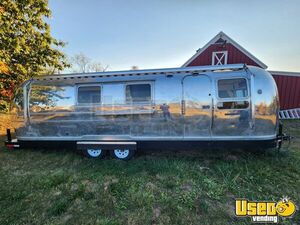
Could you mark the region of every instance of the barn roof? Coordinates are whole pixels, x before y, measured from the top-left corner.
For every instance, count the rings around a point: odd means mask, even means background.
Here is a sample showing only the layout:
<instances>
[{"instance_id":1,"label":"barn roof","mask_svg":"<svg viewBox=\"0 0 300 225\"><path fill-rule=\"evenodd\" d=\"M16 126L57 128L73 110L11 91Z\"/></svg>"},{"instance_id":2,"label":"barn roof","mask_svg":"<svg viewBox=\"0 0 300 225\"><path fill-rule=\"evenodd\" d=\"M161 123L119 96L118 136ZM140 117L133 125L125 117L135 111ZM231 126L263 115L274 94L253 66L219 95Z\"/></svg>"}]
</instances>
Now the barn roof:
<instances>
[{"instance_id":1,"label":"barn roof","mask_svg":"<svg viewBox=\"0 0 300 225\"><path fill-rule=\"evenodd\" d=\"M267 68L267 65L266 65L249 52L232 39L227 35L223 32L221 31L213 38L202 48L197 50L195 54L186 62L184 63L182 67L186 67L187 66L202 53L210 46L213 44L220 43L230 43L256 63L256 64L265 69Z\"/></svg>"},{"instance_id":2,"label":"barn roof","mask_svg":"<svg viewBox=\"0 0 300 225\"><path fill-rule=\"evenodd\" d=\"M284 71L271 71L269 70L267 71L273 75L278 76L291 76L300 77L300 72L296 72Z\"/></svg>"}]
</instances>

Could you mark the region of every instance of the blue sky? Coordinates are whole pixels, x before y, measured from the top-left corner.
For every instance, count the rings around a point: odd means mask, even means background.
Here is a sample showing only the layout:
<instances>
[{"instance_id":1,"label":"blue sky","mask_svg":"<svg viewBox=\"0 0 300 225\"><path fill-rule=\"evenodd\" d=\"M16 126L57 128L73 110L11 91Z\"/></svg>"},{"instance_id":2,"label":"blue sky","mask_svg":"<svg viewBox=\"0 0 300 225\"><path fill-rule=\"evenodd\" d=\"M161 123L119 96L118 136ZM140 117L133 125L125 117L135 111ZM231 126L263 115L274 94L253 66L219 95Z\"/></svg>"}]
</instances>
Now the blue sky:
<instances>
[{"instance_id":1,"label":"blue sky","mask_svg":"<svg viewBox=\"0 0 300 225\"><path fill-rule=\"evenodd\" d=\"M300 0L294 0L206 0L84 0L49 0L49 5L53 13L50 23L53 36L68 43L63 50L70 56L81 52L93 59L109 65L111 70L117 70L130 69L131 66L135 65L142 69L168 67L179 67L193 55L198 48L202 47L221 30L266 64L270 70L300 71Z\"/></svg>"}]
</instances>

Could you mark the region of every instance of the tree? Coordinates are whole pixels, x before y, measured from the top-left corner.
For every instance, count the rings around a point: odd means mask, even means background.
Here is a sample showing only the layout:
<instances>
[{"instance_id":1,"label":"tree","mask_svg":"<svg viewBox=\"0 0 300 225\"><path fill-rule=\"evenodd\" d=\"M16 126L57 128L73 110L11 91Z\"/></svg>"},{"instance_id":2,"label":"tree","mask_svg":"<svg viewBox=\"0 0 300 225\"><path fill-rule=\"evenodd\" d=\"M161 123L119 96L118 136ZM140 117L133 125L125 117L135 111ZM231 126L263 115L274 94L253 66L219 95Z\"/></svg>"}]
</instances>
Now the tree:
<instances>
[{"instance_id":1,"label":"tree","mask_svg":"<svg viewBox=\"0 0 300 225\"><path fill-rule=\"evenodd\" d=\"M3 111L7 109L8 107L8 103L4 99L11 95L11 93L9 89L4 87L8 86L3 81L2 76L7 76L9 74L9 70L7 64L4 64L6 63L0 61L0 111Z\"/></svg>"},{"instance_id":2,"label":"tree","mask_svg":"<svg viewBox=\"0 0 300 225\"><path fill-rule=\"evenodd\" d=\"M102 65L100 62L92 61L89 57L82 53L78 53L80 54L77 54L72 57L71 56L72 68L73 72L81 73L94 72L103 72L107 70L109 65L103 66Z\"/></svg>"},{"instance_id":3,"label":"tree","mask_svg":"<svg viewBox=\"0 0 300 225\"><path fill-rule=\"evenodd\" d=\"M139 67L135 65L133 66L131 66L131 70L139 70Z\"/></svg>"},{"instance_id":4,"label":"tree","mask_svg":"<svg viewBox=\"0 0 300 225\"><path fill-rule=\"evenodd\" d=\"M65 56L58 48L65 46L65 43L56 39L51 36L49 23L45 22L45 18L49 18L51 15L47 0L29 0L25 1L5 0L1 0L0 4L0 79L1 89L0 102L7 102L10 104L16 92L17 87L20 86L23 81L33 76L43 74L45 70L52 71L60 71L69 66Z\"/></svg>"},{"instance_id":5,"label":"tree","mask_svg":"<svg viewBox=\"0 0 300 225\"><path fill-rule=\"evenodd\" d=\"M73 71L76 72L84 73L88 72L88 66L91 62L91 59L82 53L80 53L75 55L71 58L71 59Z\"/></svg>"},{"instance_id":6,"label":"tree","mask_svg":"<svg viewBox=\"0 0 300 225\"><path fill-rule=\"evenodd\" d=\"M90 62L89 68L89 72L105 72L108 68L109 66L108 65L104 66L101 66L103 65L99 62L92 62L91 64Z\"/></svg>"}]
</instances>

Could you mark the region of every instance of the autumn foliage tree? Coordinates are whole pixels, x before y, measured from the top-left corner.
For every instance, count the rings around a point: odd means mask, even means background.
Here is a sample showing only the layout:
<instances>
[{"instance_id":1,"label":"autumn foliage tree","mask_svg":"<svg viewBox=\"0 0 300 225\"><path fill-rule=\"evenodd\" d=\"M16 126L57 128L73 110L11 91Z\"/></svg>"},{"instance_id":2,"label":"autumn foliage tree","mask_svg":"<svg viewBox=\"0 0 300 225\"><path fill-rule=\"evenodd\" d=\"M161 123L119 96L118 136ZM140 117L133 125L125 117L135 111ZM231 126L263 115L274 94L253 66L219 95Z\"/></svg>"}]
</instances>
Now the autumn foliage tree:
<instances>
[{"instance_id":1,"label":"autumn foliage tree","mask_svg":"<svg viewBox=\"0 0 300 225\"><path fill-rule=\"evenodd\" d=\"M10 105L18 87L23 81L33 76L41 75L47 71L57 72L69 66L64 55L59 49L65 45L65 43L56 39L51 36L49 24L44 19L51 17L51 12L48 6L48 0L1 0L0 3L0 110L6 108Z\"/></svg>"}]
</instances>

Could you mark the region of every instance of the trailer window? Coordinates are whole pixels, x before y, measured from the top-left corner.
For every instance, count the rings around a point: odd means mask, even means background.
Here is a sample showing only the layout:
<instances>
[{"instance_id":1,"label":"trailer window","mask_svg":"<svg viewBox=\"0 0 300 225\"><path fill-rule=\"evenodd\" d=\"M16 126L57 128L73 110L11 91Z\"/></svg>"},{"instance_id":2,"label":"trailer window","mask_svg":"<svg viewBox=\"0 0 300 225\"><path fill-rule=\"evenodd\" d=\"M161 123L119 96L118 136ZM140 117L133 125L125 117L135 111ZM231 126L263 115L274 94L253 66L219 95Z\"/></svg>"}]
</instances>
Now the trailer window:
<instances>
[{"instance_id":1,"label":"trailer window","mask_svg":"<svg viewBox=\"0 0 300 225\"><path fill-rule=\"evenodd\" d=\"M228 79L218 80L218 94L219 98L240 98L247 97L248 95L247 84L246 79L242 78L238 78L236 79Z\"/></svg>"},{"instance_id":2,"label":"trailer window","mask_svg":"<svg viewBox=\"0 0 300 225\"><path fill-rule=\"evenodd\" d=\"M146 102L151 101L151 85L149 84L131 84L126 86L126 101L129 102Z\"/></svg>"},{"instance_id":3,"label":"trailer window","mask_svg":"<svg viewBox=\"0 0 300 225\"><path fill-rule=\"evenodd\" d=\"M100 86L79 86L78 89L77 102L81 104L96 103L100 103L101 97L101 90Z\"/></svg>"}]
</instances>

